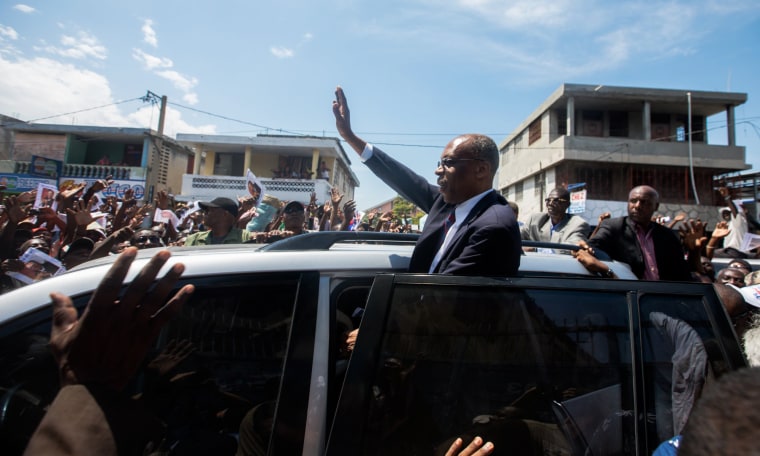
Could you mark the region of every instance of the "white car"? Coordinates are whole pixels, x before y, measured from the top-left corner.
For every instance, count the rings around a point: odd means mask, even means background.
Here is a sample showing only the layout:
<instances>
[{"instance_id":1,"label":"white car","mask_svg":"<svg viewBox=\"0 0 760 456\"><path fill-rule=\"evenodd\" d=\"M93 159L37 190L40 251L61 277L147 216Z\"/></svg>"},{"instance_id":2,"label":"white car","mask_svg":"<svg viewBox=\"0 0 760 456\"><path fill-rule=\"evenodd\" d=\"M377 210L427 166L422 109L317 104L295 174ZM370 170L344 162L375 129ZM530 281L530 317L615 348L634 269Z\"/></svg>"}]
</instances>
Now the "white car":
<instances>
[{"instance_id":1,"label":"white car","mask_svg":"<svg viewBox=\"0 0 760 456\"><path fill-rule=\"evenodd\" d=\"M486 278L405 273L416 236L379 233L328 232L302 235L266 246L234 245L173 248L168 265L181 261L187 267L177 287L193 282L197 290L178 316L164 328L146 366L130 386L133 393L140 393L167 427L164 443L169 454L234 454L239 444L241 451L279 455L366 454L429 454L458 435L511 436L511 441L496 440L497 448L554 448L568 453L650 454L659 442L676 434L685 397L675 397L670 382L676 368L673 349L686 343L661 330L662 322L682 322L691 346L705 349L705 370L717 374L746 365L729 319L709 284L637 281L624 264L607 263L623 281L593 277L570 255L528 253L522 257L518 277ZM81 310L114 258L92 261L61 275L0 296L0 438L5 454L20 454L58 388L56 367L46 347L51 318L48 294L54 290L70 295ZM161 377L156 356L178 343L195 347ZM126 280L131 280L156 250L140 251ZM354 351L346 351L345 333L361 326Z\"/></svg>"}]
</instances>

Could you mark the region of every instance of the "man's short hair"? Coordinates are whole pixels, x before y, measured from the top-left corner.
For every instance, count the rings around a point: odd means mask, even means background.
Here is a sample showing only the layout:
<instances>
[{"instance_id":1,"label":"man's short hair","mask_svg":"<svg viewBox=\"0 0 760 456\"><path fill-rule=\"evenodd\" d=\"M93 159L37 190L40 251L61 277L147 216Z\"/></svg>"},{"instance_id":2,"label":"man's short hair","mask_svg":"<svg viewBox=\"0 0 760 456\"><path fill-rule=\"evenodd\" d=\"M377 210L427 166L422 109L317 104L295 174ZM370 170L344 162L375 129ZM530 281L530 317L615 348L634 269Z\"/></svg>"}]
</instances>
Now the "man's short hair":
<instances>
[{"instance_id":1,"label":"man's short hair","mask_svg":"<svg viewBox=\"0 0 760 456\"><path fill-rule=\"evenodd\" d=\"M564 187L556 187L549 193L554 192L555 192L559 198L566 199L569 201L570 197L570 193L568 189Z\"/></svg>"},{"instance_id":2,"label":"man's short hair","mask_svg":"<svg viewBox=\"0 0 760 456\"><path fill-rule=\"evenodd\" d=\"M754 433L754 427L760 420L760 407L755 406L760 402L760 367L742 369L725 374L715 383L706 387L702 396L697 402L684 429L678 456L694 456L722 454L756 454L759 446Z\"/></svg>"},{"instance_id":3,"label":"man's short hair","mask_svg":"<svg viewBox=\"0 0 760 456\"><path fill-rule=\"evenodd\" d=\"M471 134L472 138L468 145L472 146L473 157L481 159L487 162L491 165L491 172L494 176L499 166L499 152L498 147L491 137L480 134Z\"/></svg>"}]
</instances>

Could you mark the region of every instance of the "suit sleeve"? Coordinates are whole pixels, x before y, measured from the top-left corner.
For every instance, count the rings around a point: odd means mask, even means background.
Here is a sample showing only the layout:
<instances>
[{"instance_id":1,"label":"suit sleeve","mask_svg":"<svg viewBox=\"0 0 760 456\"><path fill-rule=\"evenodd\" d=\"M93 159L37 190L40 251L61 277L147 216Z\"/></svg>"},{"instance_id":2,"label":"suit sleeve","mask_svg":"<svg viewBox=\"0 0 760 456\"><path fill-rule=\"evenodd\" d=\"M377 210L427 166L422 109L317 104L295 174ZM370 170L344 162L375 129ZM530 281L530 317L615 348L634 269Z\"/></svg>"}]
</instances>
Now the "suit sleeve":
<instances>
[{"instance_id":1,"label":"suit sleeve","mask_svg":"<svg viewBox=\"0 0 760 456\"><path fill-rule=\"evenodd\" d=\"M395 160L379 149L374 146L372 157L365 162L372 172L404 198L421 208L424 212L429 213L432 206L436 198L439 194L437 186L431 184L423 177L419 175L401 163Z\"/></svg>"},{"instance_id":2,"label":"suit sleeve","mask_svg":"<svg viewBox=\"0 0 760 456\"><path fill-rule=\"evenodd\" d=\"M589 231L589 226L586 221L576 217L573 217L570 223L573 225L566 227L568 228L568 232L565 238L564 242L570 244L577 244L578 242L587 240L587 238Z\"/></svg>"}]
</instances>

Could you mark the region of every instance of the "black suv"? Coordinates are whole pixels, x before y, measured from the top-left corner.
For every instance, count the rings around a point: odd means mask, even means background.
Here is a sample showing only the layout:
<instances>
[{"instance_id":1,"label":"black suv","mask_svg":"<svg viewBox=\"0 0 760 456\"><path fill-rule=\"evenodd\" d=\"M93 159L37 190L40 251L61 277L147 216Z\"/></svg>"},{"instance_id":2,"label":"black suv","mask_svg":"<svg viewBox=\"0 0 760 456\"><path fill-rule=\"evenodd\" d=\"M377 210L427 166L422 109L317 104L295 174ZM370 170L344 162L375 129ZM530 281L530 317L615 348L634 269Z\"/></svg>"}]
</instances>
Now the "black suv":
<instances>
[{"instance_id":1,"label":"black suv","mask_svg":"<svg viewBox=\"0 0 760 456\"><path fill-rule=\"evenodd\" d=\"M305 245L299 238L257 250L248 245L175 249L171 260L186 263L186 272L178 286L193 282L197 291L179 316L165 327L152 354L153 359L173 341L189 341L196 350L161 377L150 362L129 388L143 397L167 426L164 448L167 454L233 454L239 444L253 454L292 455L388 454L392 455L443 454L453 438L479 435L496 443L496 454L650 454L658 444L679 432L703 384L746 364L730 320L710 284L614 280L592 277L569 255L527 254L515 278L484 278L404 274L414 238L319 233ZM57 372L46 346L50 325L49 291L62 290L82 308L112 260L103 260L0 297L0 440L4 454L19 454L57 391ZM343 345L345 332L359 327L359 336L352 354ZM140 269L153 252L145 251L133 264L131 274ZM609 263L622 276L631 276L623 264Z\"/></svg>"}]
</instances>

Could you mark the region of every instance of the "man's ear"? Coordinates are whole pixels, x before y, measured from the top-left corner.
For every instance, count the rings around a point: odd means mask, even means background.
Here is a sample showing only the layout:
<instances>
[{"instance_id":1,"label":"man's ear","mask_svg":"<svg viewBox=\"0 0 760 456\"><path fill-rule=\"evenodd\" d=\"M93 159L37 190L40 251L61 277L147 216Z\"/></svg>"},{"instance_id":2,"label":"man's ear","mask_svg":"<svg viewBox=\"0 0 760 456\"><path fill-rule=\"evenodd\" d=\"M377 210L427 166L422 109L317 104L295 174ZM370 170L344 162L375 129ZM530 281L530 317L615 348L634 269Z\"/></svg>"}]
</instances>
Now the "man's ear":
<instances>
[{"instance_id":1,"label":"man's ear","mask_svg":"<svg viewBox=\"0 0 760 456\"><path fill-rule=\"evenodd\" d=\"M487 178L490 180L492 180L493 173L492 172L490 163L486 161L477 161L476 172L477 176L483 178Z\"/></svg>"}]
</instances>

